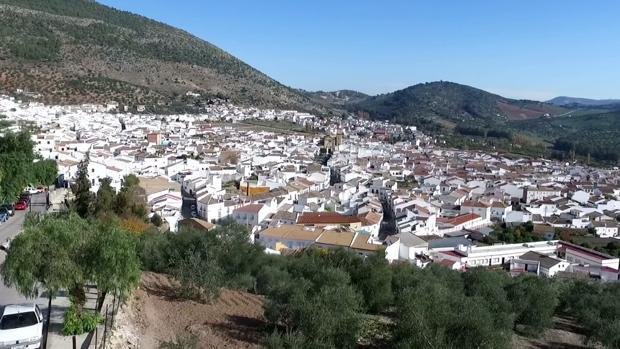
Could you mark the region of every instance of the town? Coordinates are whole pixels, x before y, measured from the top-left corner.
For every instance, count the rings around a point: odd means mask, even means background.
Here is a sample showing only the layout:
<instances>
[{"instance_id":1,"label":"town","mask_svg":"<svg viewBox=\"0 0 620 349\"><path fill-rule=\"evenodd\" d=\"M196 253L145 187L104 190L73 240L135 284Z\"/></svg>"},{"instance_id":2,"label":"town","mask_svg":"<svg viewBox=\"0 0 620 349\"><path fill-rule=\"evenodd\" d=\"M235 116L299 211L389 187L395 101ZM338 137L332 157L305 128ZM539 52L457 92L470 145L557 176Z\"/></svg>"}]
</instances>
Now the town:
<instances>
[{"instance_id":1,"label":"town","mask_svg":"<svg viewBox=\"0 0 620 349\"><path fill-rule=\"evenodd\" d=\"M159 216L172 234L184 225L206 231L229 219L249 228L249 240L264 247L267 254L285 254L312 246L323 248L344 248L363 256L383 251L388 262L406 262L422 268L435 263L458 271L478 267L503 268L512 275L531 273L545 277L584 278L619 281L620 170L593 168L574 163L564 163L495 153L446 149L435 139L418 131L415 127L347 117L320 118L303 112L245 108L222 102L211 105L203 115L155 115L118 111L118 105L47 106L3 96L0 100L0 112L11 122L10 131L30 127L35 148L42 158L56 160L58 167L57 187L68 187L75 178L80 162L88 157L88 173L94 193L105 178L116 191L120 190L124 176L131 174L138 176L149 208L149 217ZM51 209L63 210L61 199Z\"/></svg>"}]
</instances>

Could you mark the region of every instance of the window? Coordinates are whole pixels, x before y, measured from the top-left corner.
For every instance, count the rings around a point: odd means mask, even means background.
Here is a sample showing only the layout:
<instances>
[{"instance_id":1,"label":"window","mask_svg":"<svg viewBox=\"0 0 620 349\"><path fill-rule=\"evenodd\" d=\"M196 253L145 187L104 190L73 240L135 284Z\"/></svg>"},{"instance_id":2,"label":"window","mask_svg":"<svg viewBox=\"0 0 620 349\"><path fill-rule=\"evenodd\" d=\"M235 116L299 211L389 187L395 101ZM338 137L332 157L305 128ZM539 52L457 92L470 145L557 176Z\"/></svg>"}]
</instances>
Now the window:
<instances>
[{"instance_id":1,"label":"window","mask_svg":"<svg viewBox=\"0 0 620 349\"><path fill-rule=\"evenodd\" d=\"M35 325L39 322L35 313L36 312L27 312L15 314L4 315L0 321L0 330L6 330L15 329Z\"/></svg>"}]
</instances>

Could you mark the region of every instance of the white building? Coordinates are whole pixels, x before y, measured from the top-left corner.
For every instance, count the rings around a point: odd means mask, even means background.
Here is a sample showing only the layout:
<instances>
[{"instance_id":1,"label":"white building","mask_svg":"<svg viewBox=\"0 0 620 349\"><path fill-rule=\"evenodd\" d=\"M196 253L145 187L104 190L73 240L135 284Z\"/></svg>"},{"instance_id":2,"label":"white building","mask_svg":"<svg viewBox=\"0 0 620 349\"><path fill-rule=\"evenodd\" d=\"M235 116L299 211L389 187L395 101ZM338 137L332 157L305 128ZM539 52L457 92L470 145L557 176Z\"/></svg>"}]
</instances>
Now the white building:
<instances>
[{"instance_id":1,"label":"white building","mask_svg":"<svg viewBox=\"0 0 620 349\"><path fill-rule=\"evenodd\" d=\"M431 251L431 256L438 260L446 259L459 262L466 267L491 266L500 266L511 261L512 259L519 258L526 253L531 251L546 255L551 255L555 253L558 247L558 241L542 241L519 244L510 244L487 246L460 246L455 249L449 248L445 250L442 249Z\"/></svg>"},{"instance_id":2,"label":"white building","mask_svg":"<svg viewBox=\"0 0 620 349\"><path fill-rule=\"evenodd\" d=\"M520 257L510 260L510 271L512 275L517 275L523 273L533 273L540 276L551 277L555 276L558 272L565 271L569 268L570 263L566 261L553 256L544 255L537 252L532 251L526 253Z\"/></svg>"},{"instance_id":3,"label":"white building","mask_svg":"<svg viewBox=\"0 0 620 349\"><path fill-rule=\"evenodd\" d=\"M527 204L533 201L540 200L548 197L552 197L561 196L561 190L556 188L548 187L537 187L531 186L525 188L524 193L524 199Z\"/></svg>"},{"instance_id":4,"label":"white building","mask_svg":"<svg viewBox=\"0 0 620 349\"><path fill-rule=\"evenodd\" d=\"M251 226L251 227L256 226L263 222L270 212L270 208L266 205L260 204L250 204L238 208L233 211L232 218L239 224Z\"/></svg>"}]
</instances>

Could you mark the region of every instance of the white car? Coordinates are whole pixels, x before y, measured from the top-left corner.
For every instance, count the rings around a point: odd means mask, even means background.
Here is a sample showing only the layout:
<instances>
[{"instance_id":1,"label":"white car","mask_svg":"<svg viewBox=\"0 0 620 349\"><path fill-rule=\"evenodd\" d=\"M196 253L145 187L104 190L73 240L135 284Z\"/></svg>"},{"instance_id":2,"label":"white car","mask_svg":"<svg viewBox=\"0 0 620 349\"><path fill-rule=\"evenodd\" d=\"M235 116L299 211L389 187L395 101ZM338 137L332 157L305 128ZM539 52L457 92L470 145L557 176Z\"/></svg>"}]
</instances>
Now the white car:
<instances>
[{"instance_id":1,"label":"white car","mask_svg":"<svg viewBox=\"0 0 620 349\"><path fill-rule=\"evenodd\" d=\"M4 242L0 243L0 251L4 251L4 252L8 253L8 252L10 245L11 241L12 240L8 239Z\"/></svg>"},{"instance_id":2,"label":"white car","mask_svg":"<svg viewBox=\"0 0 620 349\"><path fill-rule=\"evenodd\" d=\"M24 192L26 192L32 195L35 194L42 192L40 191L42 190L32 187L29 187L25 188Z\"/></svg>"},{"instance_id":3,"label":"white car","mask_svg":"<svg viewBox=\"0 0 620 349\"><path fill-rule=\"evenodd\" d=\"M41 343L43 331L43 316L38 306L34 304L26 305L6 305L3 310L0 320L0 348L17 349L37 349L41 347Z\"/></svg>"}]
</instances>

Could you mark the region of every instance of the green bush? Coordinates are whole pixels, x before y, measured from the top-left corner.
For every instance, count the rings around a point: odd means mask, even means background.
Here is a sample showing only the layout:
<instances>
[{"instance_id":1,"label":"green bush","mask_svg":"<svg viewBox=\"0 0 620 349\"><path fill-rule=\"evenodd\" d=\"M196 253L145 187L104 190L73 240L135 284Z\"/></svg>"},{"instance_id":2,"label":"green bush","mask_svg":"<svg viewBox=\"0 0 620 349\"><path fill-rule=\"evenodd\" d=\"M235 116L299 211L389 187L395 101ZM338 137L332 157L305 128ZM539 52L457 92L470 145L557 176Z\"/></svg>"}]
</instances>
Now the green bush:
<instances>
[{"instance_id":1,"label":"green bush","mask_svg":"<svg viewBox=\"0 0 620 349\"><path fill-rule=\"evenodd\" d=\"M93 331L104 320L100 314L88 311L78 312L77 308L73 303L65 313L63 325L62 334L66 336L72 336L79 335Z\"/></svg>"},{"instance_id":2,"label":"green bush","mask_svg":"<svg viewBox=\"0 0 620 349\"><path fill-rule=\"evenodd\" d=\"M198 349L198 340L196 336L192 335L190 336L177 336L175 340L160 342L159 349Z\"/></svg>"}]
</instances>

